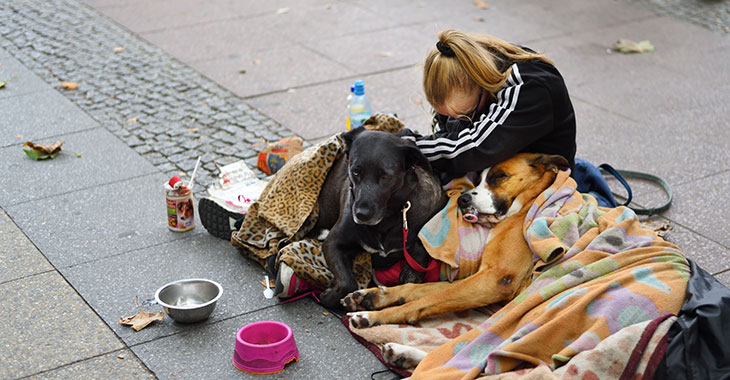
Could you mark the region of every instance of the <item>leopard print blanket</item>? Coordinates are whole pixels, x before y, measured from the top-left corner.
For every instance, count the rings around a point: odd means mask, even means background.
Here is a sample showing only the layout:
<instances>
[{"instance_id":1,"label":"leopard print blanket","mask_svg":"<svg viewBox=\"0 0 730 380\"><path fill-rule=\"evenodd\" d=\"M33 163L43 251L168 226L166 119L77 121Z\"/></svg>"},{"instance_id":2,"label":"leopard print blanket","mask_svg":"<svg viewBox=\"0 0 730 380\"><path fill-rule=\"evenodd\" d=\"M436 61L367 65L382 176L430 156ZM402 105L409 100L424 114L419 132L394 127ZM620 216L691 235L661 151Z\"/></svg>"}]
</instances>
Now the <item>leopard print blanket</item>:
<instances>
[{"instance_id":1,"label":"leopard print blanket","mask_svg":"<svg viewBox=\"0 0 730 380\"><path fill-rule=\"evenodd\" d=\"M258 201L251 205L240 229L232 234L231 243L245 256L259 263L271 273L275 273L282 262L289 266L298 277L321 289L329 287L334 279L332 273L327 269L322 250L322 242L307 236L316 223L319 213L317 198L326 177L333 164L344 152L343 140L340 133L306 149L293 157L278 171L262 192ZM363 123L366 129L395 133L403 129L403 124L394 116L387 114L375 114ZM363 252L354 261L353 270L360 289L369 286L372 275L370 254Z\"/></svg>"}]
</instances>

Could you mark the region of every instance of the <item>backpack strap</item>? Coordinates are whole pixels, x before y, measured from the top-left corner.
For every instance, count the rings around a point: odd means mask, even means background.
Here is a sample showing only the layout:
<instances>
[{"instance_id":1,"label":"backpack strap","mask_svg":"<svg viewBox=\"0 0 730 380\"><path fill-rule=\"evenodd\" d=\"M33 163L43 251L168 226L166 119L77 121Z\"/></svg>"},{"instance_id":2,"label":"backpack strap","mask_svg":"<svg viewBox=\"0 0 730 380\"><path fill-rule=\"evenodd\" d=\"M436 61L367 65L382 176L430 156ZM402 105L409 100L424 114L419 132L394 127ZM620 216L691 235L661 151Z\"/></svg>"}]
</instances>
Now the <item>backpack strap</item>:
<instances>
[{"instance_id":1,"label":"backpack strap","mask_svg":"<svg viewBox=\"0 0 730 380\"><path fill-rule=\"evenodd\" d=\"M665 180L657 176L651 174L634 171L624 170L617 170L607 164L602 164L598 166L603 175L610 174L616 177L619 181L627 190L627 200L623 205L629 207L638 215L652 215L661 213L667 210L671 205L673 198L673 194L670 186ZM644 180L654 183L662 187L664 191L668 196L668 200L661 206L653 208L644 208L633 206L634 207L628 206L632 198L632 192L625 178Z\"/></svg>"}]
</instances>

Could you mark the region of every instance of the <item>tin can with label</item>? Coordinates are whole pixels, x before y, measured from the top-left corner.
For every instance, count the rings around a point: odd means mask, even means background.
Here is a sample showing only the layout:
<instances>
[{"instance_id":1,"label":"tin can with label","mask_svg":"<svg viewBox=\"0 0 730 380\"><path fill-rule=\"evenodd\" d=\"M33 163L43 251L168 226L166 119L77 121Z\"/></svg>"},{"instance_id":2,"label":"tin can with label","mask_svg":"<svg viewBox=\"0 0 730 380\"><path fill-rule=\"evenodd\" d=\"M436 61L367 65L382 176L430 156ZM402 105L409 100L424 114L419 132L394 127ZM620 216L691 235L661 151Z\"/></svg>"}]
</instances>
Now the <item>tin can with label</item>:
<instances>
[{"instance_id":1,"label":"tin can with label","mask_svg":"<svg viewBox=\"0 0 730 380\"><path fill-rule=\"evenodd\" d=\"M168 226L171 231L180 232L191 230L195 227L194 207L191 189L183 184L182 180L176 176L165 184L166 196L167 216Z\"/></svg>"}]
</instances>

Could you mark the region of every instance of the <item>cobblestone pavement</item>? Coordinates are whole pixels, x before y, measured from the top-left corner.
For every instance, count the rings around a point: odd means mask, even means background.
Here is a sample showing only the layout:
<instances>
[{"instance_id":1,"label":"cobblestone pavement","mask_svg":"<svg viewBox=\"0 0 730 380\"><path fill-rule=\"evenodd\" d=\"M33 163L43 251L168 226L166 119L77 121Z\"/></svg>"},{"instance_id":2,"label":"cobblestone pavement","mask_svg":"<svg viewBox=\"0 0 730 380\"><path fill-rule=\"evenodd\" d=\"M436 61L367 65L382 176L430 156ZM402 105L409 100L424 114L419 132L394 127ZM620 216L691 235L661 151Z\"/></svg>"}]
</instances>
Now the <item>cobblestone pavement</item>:
<instances>
[{"instance_id":1,"label":"cobblestone pavement","mask_svg":"<svg viewBox=\"0 0 730 380\"><path fill-rule=\"evenodd\" d=\"M242 159L255 168L256 144L263 140L275 141L292 133L215 83L170 57L160 49L136 37L91 9L74 1L54 0L5 0L0 3L0 45L52 86L59 86L63 81L78 82L78 90L63 92L67 97L163 172L172 175L192 172L197 158L201 156L201 167L196 174L196 183L206 186L217 176L216 164L223 165Z\"/></svg>"},{"instance_id":2,"label":"cobblestone pavement","mask_svg":"<svg viewBox=\"0 0 730 380\"><path fill-rule=\"evenodd\" d=\"M628 0L628 2L639 4L650 9L661 15L666 15L689 21L715 31L730 32L730 1L724 0Z\"/></svg>"}]
</instances>

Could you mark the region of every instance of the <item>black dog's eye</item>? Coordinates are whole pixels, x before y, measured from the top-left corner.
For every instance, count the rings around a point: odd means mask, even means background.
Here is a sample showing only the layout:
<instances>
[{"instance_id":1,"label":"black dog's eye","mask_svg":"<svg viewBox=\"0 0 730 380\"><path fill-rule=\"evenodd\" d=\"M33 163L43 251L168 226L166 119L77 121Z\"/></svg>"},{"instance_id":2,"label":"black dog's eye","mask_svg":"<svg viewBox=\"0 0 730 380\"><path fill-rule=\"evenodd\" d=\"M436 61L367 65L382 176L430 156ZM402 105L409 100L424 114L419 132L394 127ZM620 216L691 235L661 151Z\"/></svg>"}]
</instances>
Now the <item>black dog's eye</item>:
<instances>
[{"instance_id":1,"label":"black dog's eye","mask_svg":"<svg viewBox=\"0 0 730 380\"><path fill-rule=\"evenodd\" d=\"M383 180L388 180L392 177L389 175L382 175L381 178Z\"/></svg>"},{"instance_id":2,"label":"black dog's eye","mask_svg":"<svg viewBox=\"0 0 730 380\"><path fill-rule=\"evenodd\" d=\"M359 169L352 169L350 172L353 177L356 177L360 175L360 173Z\"/></svg>"}]
</instances>

